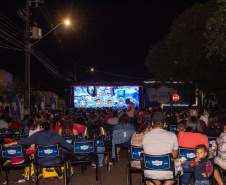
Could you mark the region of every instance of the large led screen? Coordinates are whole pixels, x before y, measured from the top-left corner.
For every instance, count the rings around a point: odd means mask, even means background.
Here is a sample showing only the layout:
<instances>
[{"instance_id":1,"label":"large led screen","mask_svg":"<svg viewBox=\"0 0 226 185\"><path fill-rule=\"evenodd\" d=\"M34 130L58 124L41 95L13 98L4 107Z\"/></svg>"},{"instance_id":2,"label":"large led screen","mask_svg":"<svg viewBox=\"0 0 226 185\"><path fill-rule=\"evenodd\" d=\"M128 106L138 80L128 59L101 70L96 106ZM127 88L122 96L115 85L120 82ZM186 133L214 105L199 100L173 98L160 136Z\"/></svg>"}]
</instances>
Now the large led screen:
<instances>
[{"instance_id":1,"label":"large led screen","mask_svg":"<svg viewBox=\"0 0 226 185\"><path fill-rule=\"evenodd\" d=\"M74 89L74 106L77 108L85 108L110 107L119 109L128 107L128 105L126 105L125 100L128 99L136 105L134 106L139 106L139 86L118 86L114 87L110 86L75 86Z\"/></svg>"}]
</instances>

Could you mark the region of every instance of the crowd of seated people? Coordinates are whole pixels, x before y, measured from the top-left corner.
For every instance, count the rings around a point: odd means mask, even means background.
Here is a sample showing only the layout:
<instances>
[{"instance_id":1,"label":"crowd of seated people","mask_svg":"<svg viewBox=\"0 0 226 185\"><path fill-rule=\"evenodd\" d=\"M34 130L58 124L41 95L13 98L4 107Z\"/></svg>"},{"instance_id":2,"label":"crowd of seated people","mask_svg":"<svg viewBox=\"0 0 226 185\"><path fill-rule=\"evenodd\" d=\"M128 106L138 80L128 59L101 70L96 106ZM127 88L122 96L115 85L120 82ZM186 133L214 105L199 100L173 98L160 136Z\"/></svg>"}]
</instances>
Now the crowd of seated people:
<instances>
[{"instance_id":1,"label":"crowd of seated people","mask_svg":"<svg viewBox=\"0 0 226 185\"><path fill-rule=\"evenodd\" d=\"M223 184L219 169L226 169L226 147L224 144L224 137L226 140L226 135L224 132L224 125L226 125L226 114L222 111L212 111L208 109L201 113L194 109L190 110L177 110L142 107L136 110L135 118L132 122L130 117L126 114L126 110L112 110L111 108L85 109L77 109L62 111L54 111L47 113L38 113L24 116L24 118L21 122L18 116L11 116L8 110L0 112L0 129L22 130L23 134L27 134L30 136L26 139L11 143L5 146L16 144L31 144L31 149L34 149L34 144L51 144L59 142L68 150L63 151L65 156L70 154L69 147L61 137L74 137L80 133L83 133L83 140L87 140L87 138L95 138L103 135L106 139L106 132L113 134L112 143L117 144L116 154L119 160L120 148L121 144L130 142L131 145L144 147L144 152L150 154L157 154L170 150L176 159L178 156L178 147L196 148L196 153L200 150L207 151L208 155L204 155L203 158L211 157L210 163L208 160L208 167L209 171L204 171L209 175L201 176L204 180L208 180L212 173L211 168L217 164L218 168L214 169L214 178L219 185ZM181 179L182 184L190 184L191 176L195 174L200 159L197 154L198 162L194 161L195 166L187 162L181 161L178 158L175 162L180 162L183 172ZM97 148L100 168L104 163L104 155L105 147L101 146ZM153 124L153 116L156 112L160 112L164 117L164 121L159 124ZM177 132L168 134L169 130L166 130L166 123L177 126ZM215 147L209 147L208 137L218 137ZM153 138L157 138L159 133L161 140L157 144L161 151L157 152L155 144L148 140L155 141ZM125 140L117 137L122 132L127 132ZM140 169L140 162L133 162L132 166ZM59 178L62 182L62 175L57 168ZM39 179L42 179L41 168L39 171ZM172 185L175 181L165 182ZM160 182L154 181L155 185ZM46 143L45 140L51 140ZM158 174L153 177L157 178ZM203 149L200 145L204 145Z\"/></svg>"}]
</instances>

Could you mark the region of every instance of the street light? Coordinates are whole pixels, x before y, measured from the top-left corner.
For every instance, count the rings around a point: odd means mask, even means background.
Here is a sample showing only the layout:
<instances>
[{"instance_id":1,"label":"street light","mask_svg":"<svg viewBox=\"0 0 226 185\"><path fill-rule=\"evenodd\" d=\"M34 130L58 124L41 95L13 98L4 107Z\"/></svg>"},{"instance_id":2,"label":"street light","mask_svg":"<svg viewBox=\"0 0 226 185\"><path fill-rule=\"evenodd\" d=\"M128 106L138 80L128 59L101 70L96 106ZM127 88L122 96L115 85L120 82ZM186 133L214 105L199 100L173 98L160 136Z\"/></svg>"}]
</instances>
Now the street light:
<instances>
[{"instance_id":1,"label":"street light","mask_svg":"<svg viewBox=\"0 0 226 185\"><path fill-rule=\"evenodd\" d=\"M58 27L63 24L66 24L67 26L70 25L70 21L68 20L65 21L60 23L54 27L41 38L29 46L32 47L33 46L45 37L54 30Z\"/></svg>"}]
</instances>

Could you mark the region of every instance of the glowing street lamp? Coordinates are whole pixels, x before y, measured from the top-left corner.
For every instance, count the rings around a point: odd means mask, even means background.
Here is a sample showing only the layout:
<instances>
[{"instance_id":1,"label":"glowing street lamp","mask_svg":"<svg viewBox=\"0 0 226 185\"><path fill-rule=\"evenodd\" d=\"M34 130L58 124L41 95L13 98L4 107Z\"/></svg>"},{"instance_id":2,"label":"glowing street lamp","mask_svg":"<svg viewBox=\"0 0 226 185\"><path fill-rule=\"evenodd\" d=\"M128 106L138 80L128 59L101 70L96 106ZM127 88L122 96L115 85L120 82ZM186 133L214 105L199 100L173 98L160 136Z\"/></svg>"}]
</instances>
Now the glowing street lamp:
<instances>
[{"instance_id":1,"label":"glowing street lamp","mask_svg":"<svg viewBox=\"0 0 226 185\"><path fill-rule=\"evenodd\" d=\"M67 26L70 25L70 21L68 20L65 21L60 23L54 27L42 37L38 40L29 46L32 47L33 46L45 37L54 30L58 27L63 24L66 24Z\"/></svg>"}]
</instances>

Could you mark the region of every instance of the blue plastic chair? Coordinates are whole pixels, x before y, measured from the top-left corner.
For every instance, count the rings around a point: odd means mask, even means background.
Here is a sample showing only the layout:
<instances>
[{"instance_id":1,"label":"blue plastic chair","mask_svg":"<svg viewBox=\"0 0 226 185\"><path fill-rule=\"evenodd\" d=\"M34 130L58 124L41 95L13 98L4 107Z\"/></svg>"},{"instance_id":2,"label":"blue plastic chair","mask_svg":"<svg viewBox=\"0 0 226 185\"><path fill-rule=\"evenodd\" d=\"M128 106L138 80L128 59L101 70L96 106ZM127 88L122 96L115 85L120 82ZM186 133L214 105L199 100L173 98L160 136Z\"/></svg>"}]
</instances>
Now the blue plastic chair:
<instances>
[{"instance_id":1,"label":"blue plastic chair","mask_svg":"<svg viewBox=\"0 0 226 185\"><path fill-rule=\"evenodd\" d=\"M71 169L71 165L76 164L83 164L90 163L94 162L96 165L96 181L98 181L98 177L100 182L101 182L99 164L99 162L97 154L97 143L95 139L94 140L82 141L74 141L72 145L72 147L71 156L75 156L76 159L69 159L69 167L67 168ZM70 179L69 182L70 185L72 185L71 170L69 170L69 175L68 175Z\"/></svg>"},{"instance_id":2,"label":"blue plastic chair","mask_svg":"<svg viewBox=\"0 0 226 185\"><path fill-rule=\"evenodd\" d=\"M178 174L176 178L175 171L175 169L173 156L172 153L161 155L150 155L143 153L142 152L140 157L141 163L141 176L140 181L141 185L143 183L146 185L146 181L157 180L177 180L177 184L179 184L179 176ZM144 171L146 170L150 170L150 171L154 170L163 171L167 171L172 172L173 176L173 178L171 179L154 179L146 177L145 178Z\"/></svg>"},{"instance_id":3,"label":"blue plastic chair","mask_svg":"<svg viewBox=\"0 0 226 185\"><path fill-rule=\"evenodd\" d=\"M177 126L175 125L170 125L170 132L172 132L176 133L177 129Z\"/></svg>"},{"instance_id":4,"label":"blue plastic chair","mask_svg":"<svg viewBox=\"0 0 226 185\"><path fill-rule=\"evenodd\" d=\"M15 158L24 158L25 160L25 162L21 164L12 164L5 166L5 173L6 177L7 185L9 185L8 174L9 169L12 167L14 167L13 169L15 169L15 167L23 167L29 166L30 172L31 170L31 165L30 160L26 154L26 149L24 145L19 145L6 147L2 145L1 147L0 145L0 159L2 163L1 166L1 173L2 171L3 162L10 159ZM30 183L31 177L29 173L29 185Z\"/></svg>"},{"instance_id":5,"label":"blue plastic chair","mask_svg":"<svg viewBox=\"0 0 226 185\"><path fill-rule=\"evenodd\" d=\"M193 160L196 156L194 152L194 148L191 148L179 147L178 155L178 159L179 158L185 157L187 159L186 162L189 162Z\"/></svg>"},{"instance_id":6,"label":"blue plastic chair","mask_svg":"<svg viewBox=\"0 0 226 185\"><path fill-rule=\"evenodd\" d=\"M60 144L55 144L51 145L35 145L35 150L34 167L34 184L36 185L38 179L37 176L37 168L39 167L43 168L56 167L65 167L63 168L66 169L66 164L63 159L62 154L62 148ZM42 165L38 163L38 160L42 158L53 158L60 159L60 163L51 165ZM66 170L65 170L64 171L64 176L65 178L66 176ZM65 179L65 185L67 184L66 180L66 177Z\"/></svg>"},{"instance_id":7,"label":"blue plastic chair","mask_svg":"<svg viewBox=\"0 0 226 185\"><path fill-rule=\"evenodd\" d=\"M134 161L140 161L140 156L142 152L143 154L143 147L140 147L131 145L131 146L128 147L128 156L127 171L127 185L129 185L130 182L130 185L132 185L132 178L131 174L134 173L141 173L141 168L136 168L131 166L131 162Z\"/></svg>"},{"instance_id":8,"label":"blue plastic chair","mask_svg":"<svg viewBox=\"0 0 226 185\"><path fill-rule=\"evenodd\" d=\"M209 147L210 148L212 148L213 145L216 144L217 137L208 137Z\"/></svg>"}]
</instances>

